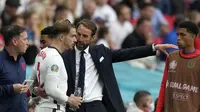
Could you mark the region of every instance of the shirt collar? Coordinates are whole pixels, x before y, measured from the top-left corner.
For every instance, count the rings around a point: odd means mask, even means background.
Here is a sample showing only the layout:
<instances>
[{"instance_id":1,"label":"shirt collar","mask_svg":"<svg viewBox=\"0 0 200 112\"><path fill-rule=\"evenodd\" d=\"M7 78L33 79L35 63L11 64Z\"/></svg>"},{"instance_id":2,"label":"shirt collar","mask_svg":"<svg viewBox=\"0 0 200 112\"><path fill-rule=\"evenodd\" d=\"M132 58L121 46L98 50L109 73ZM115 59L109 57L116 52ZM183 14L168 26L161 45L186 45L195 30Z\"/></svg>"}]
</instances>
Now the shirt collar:
<instances>
[{"instance_id":1,"label":"shirt collar","mask_svg":"<svg viewBox=\"0 0 200 112\"><path fill-rule=\"evenodd\" d=\"M11 57L6 49L5 47L3 50L3 52L6 54L7 58L8 59L9 59L13 61L18 62L21 58L22 55L18 55L17 58L17 59L16 61L12 55Z\"/></svg>"},{"instance_id":2,"label":"shirt collar","mask_svg":"<svg viewBox=\"0 0 200 112\"><path fill-rule=\"evenodd\" d=\"M48 46L48 48L55 48L53 49L57 50L57 52L61 55L62 55L60 51L56 48L52 46Z\"/></svg>"},{"instance_id":3,"label":"shirt collar","mask_svg":"<svg viewBox=\"0 0 200 112\"><path fill-rule=\"evenodd\" d=\"M78 49L75 45L75 48L76 54L80 54L82 52L79 50ZM89 54L89 46L84 50L86 54Z\"/></svg>"},{"instance_id":4,"label":"shirt collar","mask_svg":"<svg viewBox=\"0 0 200 112\"><path fill-rule=\"evenodd\" d=\"M193 58L200 55L200 51L196 49L194 52L186 54L186 52L185 54L181 48L180 52L180 56L184 58Z\"/></svg>"}]
</instances>

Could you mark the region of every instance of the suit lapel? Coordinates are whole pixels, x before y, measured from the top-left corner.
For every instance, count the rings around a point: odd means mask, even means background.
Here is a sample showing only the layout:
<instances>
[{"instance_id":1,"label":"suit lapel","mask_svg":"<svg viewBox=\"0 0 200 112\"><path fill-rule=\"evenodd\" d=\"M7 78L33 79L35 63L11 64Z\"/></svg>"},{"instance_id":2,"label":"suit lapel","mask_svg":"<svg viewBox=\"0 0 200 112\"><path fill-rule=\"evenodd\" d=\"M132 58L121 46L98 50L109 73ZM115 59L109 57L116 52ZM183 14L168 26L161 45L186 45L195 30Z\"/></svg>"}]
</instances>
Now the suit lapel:
<instances>
[{"instance_id":1,"label":"suit lapel","mask_svg":"<svg viewBox=\"0 0 200 112\"><path fill-rule=\"evenodd\" d=\"M75 49L74 49L72 50L71 50L69 54L70 54L69 63L71 65L69 65L71 69L72 79L73 77L73 82L75 82L76 70L76 60Z\"/></svg>"},{"instance_id":2,"label":"suit lapel","mask_svg":"<svg viewBox=\"0 0 200 112\"><path fill-rule=\"evenodd\" d=\"M90 46L89 51L91 55L93 61L97 70L99 69L98 55L98 53L96 49L92 46Z\"/></svg>"}]
</instances>

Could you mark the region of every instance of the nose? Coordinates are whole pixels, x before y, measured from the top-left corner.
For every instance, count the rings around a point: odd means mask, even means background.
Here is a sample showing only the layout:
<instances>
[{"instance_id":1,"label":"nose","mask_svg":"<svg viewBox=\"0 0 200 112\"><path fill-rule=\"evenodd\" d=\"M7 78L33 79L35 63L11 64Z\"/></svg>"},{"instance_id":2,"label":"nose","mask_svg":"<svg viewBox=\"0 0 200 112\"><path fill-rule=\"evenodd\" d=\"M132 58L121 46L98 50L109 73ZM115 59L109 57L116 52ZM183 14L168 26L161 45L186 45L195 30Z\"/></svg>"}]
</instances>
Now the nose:
<instances>
[{"instance_id":1,"label":"nose","mask_svg":"<svg viewBox=\"0 0 200 112\"><path fill-rule=\"evenodd\" d=\"M26 44L28 47L29 45L29 43L27 39Z\"/></svg>"},{"instance_id":2,"label":"nose","mask_svg":"<svg viewBox=\"0 0 200 112\"><path fill-rule=\"evenodd\" d=\"M74 38L74 42L77 42L77 38L75 36Z\"/></svg>"},{"instance_id":3,"label":"nose","mask_svg":"<svg viewBox=\"0 0 200 112\"><path fill-rule=\"evenodd\" d=\"M44 46L43 44L40 44L40 45L41 50Z\"/></svg>"},{"instance_id":4,"label":"nose","mask_svg":"<svg viewBox=\"0 0 200 112\"><path fill-rule=\"evenodd\" d=\"M177 40L180 40L180 35L177 35Z\"/></svg>"},{"instance_id":5,"label":"nose","mask_svg":"<svg viewBox=\"0 0 200 112\"><path fill-rule=\"evenodd\" d=\"M75 43L77 42L77 38L75 36L73 39L74 44Z\"/></svg>"}]
</instances>

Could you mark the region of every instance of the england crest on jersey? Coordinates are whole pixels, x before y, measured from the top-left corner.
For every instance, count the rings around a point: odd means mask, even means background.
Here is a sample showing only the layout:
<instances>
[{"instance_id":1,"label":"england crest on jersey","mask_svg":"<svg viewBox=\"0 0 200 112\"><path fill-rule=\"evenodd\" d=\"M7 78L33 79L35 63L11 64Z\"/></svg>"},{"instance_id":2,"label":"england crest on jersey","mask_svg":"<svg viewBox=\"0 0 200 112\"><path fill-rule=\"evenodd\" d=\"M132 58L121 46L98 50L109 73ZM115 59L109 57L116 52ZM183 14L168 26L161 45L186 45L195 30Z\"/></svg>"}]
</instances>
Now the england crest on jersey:
<instances>
[{"instance_id":1,"label":"england crest on jersey","mask_svg":"<svg viewBox=\"0 0 200 112\"><path fill-rule=\"evenodd\" d=\"M176 60L172 60L169 64L169 72L175 72L175 70L177 66L177 61Z\"/></svg>"}]
</instances>

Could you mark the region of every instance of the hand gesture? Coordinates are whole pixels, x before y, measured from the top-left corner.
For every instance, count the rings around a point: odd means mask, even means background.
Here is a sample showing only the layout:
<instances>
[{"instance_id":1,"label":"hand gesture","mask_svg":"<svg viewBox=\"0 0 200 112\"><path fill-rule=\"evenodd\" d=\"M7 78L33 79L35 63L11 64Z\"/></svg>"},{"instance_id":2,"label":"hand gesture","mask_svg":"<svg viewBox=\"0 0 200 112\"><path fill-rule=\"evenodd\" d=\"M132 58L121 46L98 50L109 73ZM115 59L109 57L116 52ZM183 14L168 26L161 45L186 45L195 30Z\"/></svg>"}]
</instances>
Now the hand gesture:
<instances>
[{"instance_id":1,"label":"hand gesture","mask_svg":"<svg viewBox=\"0 0 200 112\"><path fill-rule=\"evenodd\" d=\"M78 97L73 95L72 93L68 99L68 105L69 103L70 107L75 108L79 108L80 104L81 106L82 101L82 97Z\"/></svg>"},{"instance_id":2,"label":"hand gesture","mask_svg":"<svg viewBox=\"0 0 200 112\"><path fill-rule=\"evenodd\" d=\"M13 84L13 88L16 93L21 93L19 94L23 93L27 93L26 92L28 89L28 85L18 84L20 83L16 84Z\"/></svg>"},{"instance_id":3,"label":"hand gesture","mask_svg":"<svg viewBox=\"0 0 200 112\"><path fill-rule=\"evenodd\" d=\"M166 54L168 56L169 55L166 50L170 48L178 49L178 46L171 44L157 44L154 46L156 50L159 50Z\"/></svg>"},{"instance_id":4,"label":"hand gesture","mask_svg":"<svg viewBox=\"0 0 200 112\"><path fill-rule=\"evenodd\" d=\"M47 95L43 87L44 86L44 82L43 84L39 86L34 88L35 91L37 95L41 96L42 98L46 98L47 96Z\"/></svg>"}]
</instances>

